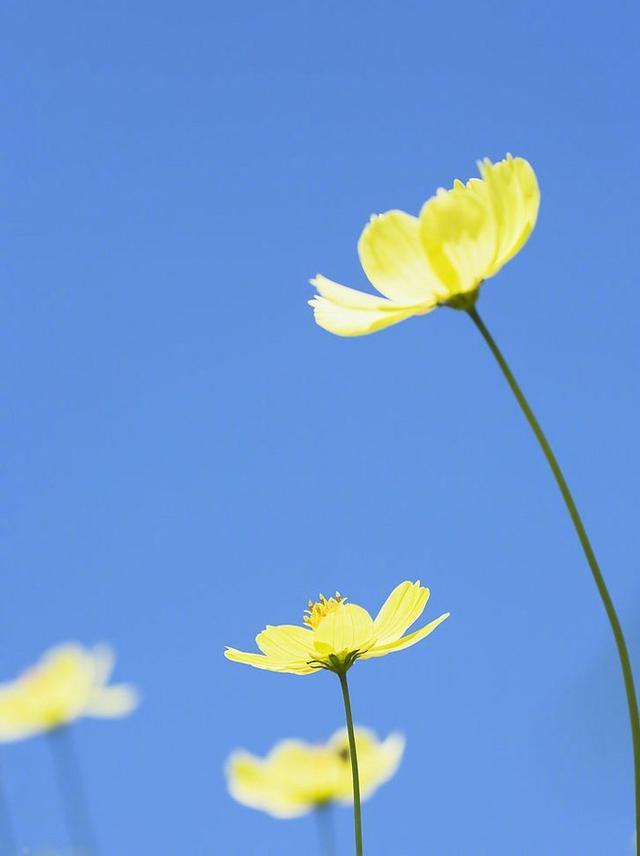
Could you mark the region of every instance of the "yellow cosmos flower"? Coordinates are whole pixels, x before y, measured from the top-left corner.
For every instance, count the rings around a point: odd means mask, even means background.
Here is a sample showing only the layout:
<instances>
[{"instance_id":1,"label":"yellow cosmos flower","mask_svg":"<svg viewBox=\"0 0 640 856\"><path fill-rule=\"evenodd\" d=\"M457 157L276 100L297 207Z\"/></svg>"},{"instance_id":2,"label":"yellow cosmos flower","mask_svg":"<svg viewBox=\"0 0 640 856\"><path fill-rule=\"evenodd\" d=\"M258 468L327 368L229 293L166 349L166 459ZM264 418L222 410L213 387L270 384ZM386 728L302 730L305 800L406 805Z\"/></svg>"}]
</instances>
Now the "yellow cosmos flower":
<instances>
[{"instance_id":1,"label":"yellow cosmos flower","mask_svg":"<svg viewBox=\"0 0 640 856\"><path fill-rule=\"evenodd\" d=\"M338 284L319 274L311 282L319 293L310 301L317 324L336 335L351 336L369 334L415 315L426 314L440 305L466 309L475 303L481 283L498 272L523 246L534 227L538 212L540 195L535 172L526 160L509 156L495 165L486 159L478 164L482 179L473 178L465 184L457 179L450 190L441 189L425 203L418 218L396 209L373 217L362 233L358 245L359 257L366 276L383 297L366 293Z\"/></svg>"},{"instance_id":2,"label":"yellow cosmos flower","mask_svg":"<svg viewBox=\"0 0 640 856\"><path fill-rule=\"evenodd\" d=\"M321 669L344 673L358 659L366 659L383 656L412 646L430 634L450 613L445 613L420 629L405 636L405 631L421 616L431 592L417 582L405 581L396 587L378 613L374 620L364 608L347 602L339 593L328 599L321 595L317 603L310 602L304 621L306 627L291 625L268 626L256 636L256 643L262 654L243 652L233 648L226 648L225 656L233 661L272 671L306 675Z\"/></svg>"},{"instance_id":3,"label":"yellow cosmos flower","mask_svg":"<svg viewBox=\"0 0 640 856\"><path fill-rule=\"evenodd\" d=\"M352 776L347 731L341 728L326 744L315 745L298 740L286 740L277 744L264 759L243 751L235 752L229 759L226 770L229 792L241 804L264 811L277 818L291 818L301 816L315 809L334 802L351 804L353 800ZM357 726L355 734L360 774L361 797L365 799L371 796L379 786L388 781L397 771L404 751L405 741L401 735L393 734L380 741L372 731Z\"/></svg>"},{"instance_id":4,"label":"yellow cosmos flower","mask_svg":"<svg viewBox=\"0 0 640 856\"><path fill-rule=\"evenodd\" d=\"M38 663L12 682L0 684L0 742L14 741L53 730L84 716L113 718L127 715L137 706L137 694L130 685L107 685L114 663L114 656L110 649L104 646L88 649L73 643L68 643L49 650Z\"/></svg>"}]
</instances>

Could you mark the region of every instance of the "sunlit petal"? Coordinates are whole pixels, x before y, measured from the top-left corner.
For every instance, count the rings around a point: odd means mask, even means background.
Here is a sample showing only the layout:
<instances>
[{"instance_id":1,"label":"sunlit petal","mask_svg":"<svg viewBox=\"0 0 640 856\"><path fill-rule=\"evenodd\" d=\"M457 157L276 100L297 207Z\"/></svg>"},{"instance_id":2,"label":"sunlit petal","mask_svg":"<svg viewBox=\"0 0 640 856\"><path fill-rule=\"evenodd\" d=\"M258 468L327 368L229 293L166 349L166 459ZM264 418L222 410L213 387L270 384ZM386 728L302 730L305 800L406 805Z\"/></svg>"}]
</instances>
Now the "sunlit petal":
<instances>
[{"instance_id":1,"label":"sunlit petal","mask_svg":"<svg viewBox=\"0 0 640 856\"><path fill-rule=\"evenodd\" d=\"M384 645L399 639L412 624L417 620L424 610L429 597L429 589L420 585L419 581L414 583L407 580L396 587L387 599L375 619L376 646Z\"/></svg>"},{"instance_id":2,"label":"sunlit petal","mask_svg":"<svg viewBox=\"0 0 640 856\"><path fill-rule=\"evenodd\" d=\"M366 648L372 643L374 634L373 620L367 611L361 607L354 604L340 603L338 608L325 617L314 631L314 646L319 653L324 655L358 651Z\"/></svg>"},{"instance_id":3,"label":"sunlit petal","mask_svg":"<svg viewBox=\"0 0 640 856\"><path fill-rule=\"evenodd\" d=\"M398 308L389 302L389 308L355 309L338 304L322 297L317 297L310 300L309 305L313 307L316 323L322 328L336 335L347 337L366 335L398 323L416 314L423 314L423 310L419 310L414 307L404 308Z\"/></svg>"},{"instance_id":4,"label":"sunlit petal","mask_svg":"<svg viewBox=\"0 0 640 856\"><path fill-rule=\"evenodd\" d=\"M383 656L403 650L414 645L423 639L435 630L445 619L449 617L450 613L445 613L419 630L402 637L396 641L380 646L375 646L362 655L361 659L368 659Z\"/></svg>"},{"instance_id":5,"label":"sunlit petal","mask_svg":"<svg viewBox=\"0 0 640 856\"><path fill-rule=\"evenodd\" d=\"M275 660L262 654L243 652L233 648L227 647L224 653L226 658L234 662L250 665L256 668L274 672L298 674L310 674L316 671L305 663L297 661L293 661L286 663L279 660Z\"/></svg>"},{"instance_id":6,"label":"sunlit petal","mask_svg":"<svg viewBox=\"0 0 640 856\"><path fill-rule=\"evenodd\" d=\"M420 236L419 219L397 209L380 215L374 215L363 231L358 244L358 250L363 270L375 288L398 305L424 305L435 306L440 296L446 296L446 290L431 269Z\"/></svg>"},{"instance_id":7,"label":"sunlit petal","mask_svg":"<svg viewBox=\"0 0 640 856\"><path fill-rule=\"evenodd\" d=\"M312 658L313 644L313 632L299 626L291 625L282 625L274 626L268 625L266 629L256 636L256 643L263 653L275 661L289 662L296 661L306 661Z\"/></svg>"},{"instance_id":8,"label":"sunlit petal","mask_svg":"<svg viewBox=\"0 0 640 856\"><path fill-rule=\"evenodd\" d=\"M382 310L386 311L398 309L398 305L384 297L371 294L342 285L320 274L309 281L316 289L319 295L332 303L345 308L370 311L375 310Z\"/></svg>"},{"instance_id":9,"label":"sunlit petal","mask_svg":"<svg viewBox=\"0 0 640 856\"><path fill-rule=\"evenodd\" d=\"M430 263L447 288L449 297L475 290L486 275L495 255L496 239L496 228L493 216L481 194L457 180L451 190L441 190L423 206L420 216L421 237Z\"/></svg>"},{"instance_id":10,"label":"sunlit petal","mask_svg":"<svg viewBox=\"0 0 640 856\"><path fill-rule=\"evenodd\" d=\"M530 164L525 159L508 157L494 165L487 158L478 165L486 187L496 223L497 231L496 253L487 276L492 276L521 249L534 228L539 210L540 193L536 176Z\"/></svg>"}]
</instances>

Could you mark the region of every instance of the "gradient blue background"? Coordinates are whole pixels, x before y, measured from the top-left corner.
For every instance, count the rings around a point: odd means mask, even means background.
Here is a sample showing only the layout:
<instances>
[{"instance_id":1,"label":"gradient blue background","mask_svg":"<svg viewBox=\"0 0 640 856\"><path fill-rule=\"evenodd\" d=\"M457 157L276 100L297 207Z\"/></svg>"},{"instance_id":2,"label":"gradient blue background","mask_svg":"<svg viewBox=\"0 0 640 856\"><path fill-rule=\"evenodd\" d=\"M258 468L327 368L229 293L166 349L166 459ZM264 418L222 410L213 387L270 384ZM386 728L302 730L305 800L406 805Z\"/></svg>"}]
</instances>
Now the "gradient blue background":
<instances>
[{"instance_id":1,"label":"gradient blue background","mask_svg":"<svg viewBox=\"0 0 640 856\"><path fill-rule=\"evenodd\" d=\"M356 719L384 734L399 728L409 740L399 775L365 807L368 856L615 856L629 853L633 832L630 742L621 680L608 625L551 477L487 350L464 315L444 310L365 339L340 340L315 327L306 303L316 271L364 288L354 248L368 215L395 206L415 212L436 187L474 174L476 158L513 152L530 158L539 174L543 199L539 224L524 252L484 289L479 309L504 348L566 467L638 661L640 652L638 554L638 203L637 9L631 1L602 4L363 2L31 2L8 0L3 6L4 145L3 367L7 406L2 438L7 516L0 602L0 673L6 680L59 640L110 641L120 655L115 678L136 681L145 696L139 712L123 722L84 721L75 731L104 855L278 856L317 852L313 819L279 822L231 802L221 772L226 755L238 744L262 753L283 736L324 739L343 721L337 682L329 673L306 679L258 672L223 660L224 643L248 648L264 623L295 622L309 597L336 588L374 611L397 581L419 577L433 589L427 616L451 609L452 619L426 642L400 655L361 665L351 673ZM36 849L66 843L45 740L3 747L0 756L22 843ZM350 814L339 811L340 854L351 853Z\"/></svg>"}]
</instances>

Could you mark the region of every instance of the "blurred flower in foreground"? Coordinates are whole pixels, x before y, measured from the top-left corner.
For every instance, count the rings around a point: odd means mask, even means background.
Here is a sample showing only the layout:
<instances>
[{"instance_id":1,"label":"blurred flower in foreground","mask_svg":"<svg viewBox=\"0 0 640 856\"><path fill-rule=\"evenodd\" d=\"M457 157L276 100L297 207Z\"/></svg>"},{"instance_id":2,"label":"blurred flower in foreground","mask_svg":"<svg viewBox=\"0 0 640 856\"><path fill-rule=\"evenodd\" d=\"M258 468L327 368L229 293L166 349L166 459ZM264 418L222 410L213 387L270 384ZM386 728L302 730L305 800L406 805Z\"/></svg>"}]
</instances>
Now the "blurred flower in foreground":
<instances>
[{"instance_id":1,"label":"blurred flower in foreground","mask_svg":"<svg viewBox=\"0 0 640 856\"><path fill-rule=\"evenodd\" d=\"M482 179L472 178L465 184L457 179L450 190L441 189L425 203L418 218L396 209L373 217L360 236L358 251L364 272L372 284L383 296L373 295L340 285L319 274L311 281L319 293L310 301L317 324L336 335L355 336L371 333L415 315L427 314L441 304L466 310L475 303L481 283L496 274L525 244L537 220L540 195L535 173L526 160L509 156L494 165L487 158L478 164Z\"/></svg>"},{"instance_id":2,"label":"blurred flower in foreground","mask_svg":"<svg viewBox=\"0 0 640 856\"><path fill-rule=\"evenodd\" d=\"M90 649L69 642L47 651L40 661L12 682L0 684L0 742L14 741L56 729L84 716L111 718L125 716L137 707L137 692L129 685L107 685L114 663L114 655L107 646L98 646Z\"/></svg>"},{"instance_id":3,"label":"blurred flower in foreground","mask_svg":"<svg viewBox=\"0 0 640 856\"><path fill-rule=\"evenodd\" d=\"M445 613L419 630L404 636L405 631L420 617L431 593L418 582L405 581L396 587L378 613L375 620L360 606L348 603L339 593L328 599L321 595L316 603L310 602L304 621L307 627L288 625L268 626L256 636L256 643L262 653L246 653L233 648L226 648L225 655L230 660L267 670L305 675L323 668L339 673L350 668L356 660L383 656L412 646L430 634L450 613Z\"/></svg>"},{"instance_id":4,"label":"blurred flower in foreground","mask_svg":"<svg viewBox=\"0 0 640 856\"><path fill-rule=\"evenodd\" d=\"M294 818L334 802L349 804L353 801L352 776L347 732L342 728L325 744L311 744L297 740L288 740L278 743L264 759L243 751L235 752L229 759L226 770L229 792L236 800L244 805L264 811L277 818ZM380 742L372 731L357 726L355 733L360 775L361 796L365 800L396 773L402 758L405 742L401 735L393 734Z\"/></svg>"}]
</instances>

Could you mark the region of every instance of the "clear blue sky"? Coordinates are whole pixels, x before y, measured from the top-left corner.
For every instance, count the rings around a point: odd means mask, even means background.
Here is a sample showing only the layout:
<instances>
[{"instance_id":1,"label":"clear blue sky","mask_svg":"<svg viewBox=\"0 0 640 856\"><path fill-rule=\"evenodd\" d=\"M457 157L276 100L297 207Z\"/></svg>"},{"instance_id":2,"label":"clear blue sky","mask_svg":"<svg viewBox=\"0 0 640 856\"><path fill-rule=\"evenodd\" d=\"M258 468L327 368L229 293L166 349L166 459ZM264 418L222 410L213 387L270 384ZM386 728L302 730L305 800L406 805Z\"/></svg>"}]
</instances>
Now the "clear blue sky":
<instances>
[{"instance_id":1,"label":"clear blue sky","mask_svg":"<svg viewBox=\"0 0 640 856\"><path fill-rule=\"evenodd\" d=\"M365 2L36 2L8 0L3 9L4 342L5 414L2 440L6 518L0 605L0 678L8 678L59 640L110 641L120 654L116 677L137 682L145 697L139 713L123 722L84 721L75 732L105 856L278 856L316 852L312 818L282 823L234 804L225 792L222 762L236 745L262 753L281 737L325 738L343 721L337 681L329 673L302 679L259 672L223 660L224 644L248 647L264 623L296 622L310 596L336 588L374 611L397 581L418 577L433 589L429 617L449 609L453 616L431 639L400 655L362 664L351 673L355 719L384 733L398 728L408 736L407 756L399 775L365 807L367 856L626 856L633 833L630 746L624 696L610 633L582 555L540 454L479 336L464 315L444 310L363 339L340 340L315 327L306 303L316 271L364 288L354 245L369 214L396 206L414 212L437 187L474 174L476 158L520 154L533 161L543 190L539 224L525 251L485 288L478 308L508 354L566 468L629 635L636 664L640 661L638 492L639 376L637 239L639 223L637 60L640 19L632 0L601 4ZM35 849L65 843L46 742L37 740L1 748L0 757L22 841ZM343 855L351 852L350 815L338 816Z\"/></svg>"}]
</instances>

